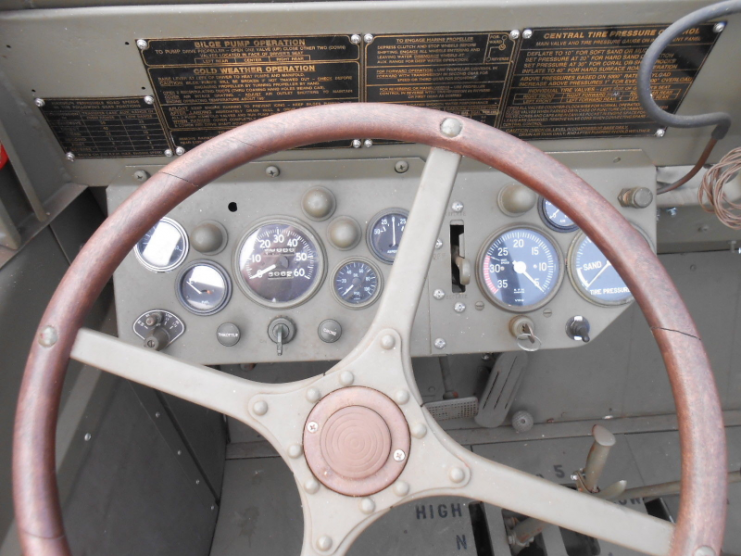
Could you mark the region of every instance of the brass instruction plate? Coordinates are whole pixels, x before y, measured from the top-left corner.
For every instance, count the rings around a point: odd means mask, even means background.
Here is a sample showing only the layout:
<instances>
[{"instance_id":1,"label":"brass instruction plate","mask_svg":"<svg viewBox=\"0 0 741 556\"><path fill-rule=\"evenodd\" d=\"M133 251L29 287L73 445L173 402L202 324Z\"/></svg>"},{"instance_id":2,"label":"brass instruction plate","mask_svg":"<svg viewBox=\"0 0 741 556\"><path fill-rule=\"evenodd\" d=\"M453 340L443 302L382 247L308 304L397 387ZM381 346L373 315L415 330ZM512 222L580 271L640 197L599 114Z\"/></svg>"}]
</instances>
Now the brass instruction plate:
<instances>
[{"instance_id":1,"label":"brass instruction plate","mask_svg":"<svg viewBox=\"0 0 741 556\"><path fill-rule=\"evenodd\" d=\"M169 145L163 128L153 105L145 104L143 97L121 97L117 98L78 98L62 99L58 98L46 99L41 111L65 153L73 153L76 158L104 158L162 156Z\"/></svg>"},{"instance_id":2,"label":"brass instruction plate","mask_svg":"<svg viewBox=\"0 0 741 556\"><path fill-rule=\"evenodd\" d=\"M167 127L176 145L189 149L222 132L253 120L296 108L339 102L360 102L360 47L351 42L350 35L322 35L318 36L215 38L151 40L141 54Z\"/></svg>"}]
</instances>

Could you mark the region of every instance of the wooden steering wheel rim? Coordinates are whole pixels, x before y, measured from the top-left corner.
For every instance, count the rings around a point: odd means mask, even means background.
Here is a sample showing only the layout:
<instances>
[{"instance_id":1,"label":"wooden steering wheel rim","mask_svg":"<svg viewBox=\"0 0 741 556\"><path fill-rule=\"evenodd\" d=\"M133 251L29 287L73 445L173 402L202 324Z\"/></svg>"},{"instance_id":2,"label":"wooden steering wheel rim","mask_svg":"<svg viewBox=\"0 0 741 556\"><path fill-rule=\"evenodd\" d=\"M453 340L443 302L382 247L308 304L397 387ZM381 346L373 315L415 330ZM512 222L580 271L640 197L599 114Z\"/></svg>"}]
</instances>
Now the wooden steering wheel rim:
<instances>
[{"instance_id":1,"label":"wooden steering wheel rim","mask_svg":"<svg viewBox=\"0 0 741 556\"><path fill-rule=\"evenodd\" d=\"M680 510L671 550L671 556L720 556L726 513L726 443L720 401L707 355L694 323L673 282L648 245L614 207L573 172L538 149L495 128L468 119L428 109L396 105L368 104L338 104L295 110L246 124L216 137L180 157L155 174L100 226L68 269L44 313L27 361L17 409L13 449L14 504L20 541L26 556L67 556L71 554L65 538L55 474L55 433L62 386L72 347L86 315L114 271L138 240L162 217L197 190L231 170L266 155L309 144L366 137L426 144L458 153L500 170L553 202L591 238L614 265L639 304L658 344L670 378L678 415L682 461L682 489ZM450 117L462 124L459 132L441 124Z\"/></svg>"}]
</instances>

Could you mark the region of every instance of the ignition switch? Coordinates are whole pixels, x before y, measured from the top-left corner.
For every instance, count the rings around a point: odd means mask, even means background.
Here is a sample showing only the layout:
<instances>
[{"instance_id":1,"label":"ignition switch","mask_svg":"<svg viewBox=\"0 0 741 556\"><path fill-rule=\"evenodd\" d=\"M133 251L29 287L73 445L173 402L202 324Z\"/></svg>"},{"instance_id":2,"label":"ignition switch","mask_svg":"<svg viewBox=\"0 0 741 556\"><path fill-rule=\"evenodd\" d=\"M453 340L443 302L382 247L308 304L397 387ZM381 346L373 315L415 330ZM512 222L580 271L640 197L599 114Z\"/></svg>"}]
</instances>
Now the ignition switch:
<instances>
[{"instance_id":1,"label":"ignition switch","mask_svg":"<svg viewBox=\"0 0 741 556\"><path fill-rule=\"evenodd\" d=\"M282 357L283 351L283 346L294 339L296 332L296 326L293 321L286 317L275 317L270 323L268 327L268 335L271 341L277 344L277 355Z\"/></svg>"}]
</instances>

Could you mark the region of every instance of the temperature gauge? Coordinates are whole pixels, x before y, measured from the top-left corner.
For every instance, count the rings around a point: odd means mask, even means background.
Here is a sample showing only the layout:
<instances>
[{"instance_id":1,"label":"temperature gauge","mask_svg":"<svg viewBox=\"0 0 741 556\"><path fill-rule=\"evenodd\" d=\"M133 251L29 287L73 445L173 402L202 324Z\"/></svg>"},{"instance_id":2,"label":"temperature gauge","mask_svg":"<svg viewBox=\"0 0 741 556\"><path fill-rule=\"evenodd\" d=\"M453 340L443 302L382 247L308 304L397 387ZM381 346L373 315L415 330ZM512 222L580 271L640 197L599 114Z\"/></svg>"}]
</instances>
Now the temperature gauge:
<instances>
[{"instance_id":1,"label":"temperature gauge","mask_svg":"<svg viewBox=\"0 0 741 556\"><path fill-rule=\"evenodd\" d=\"M391 264L395 259L402 236L407 222L408 212L403 209L390 209L377 214L371 221L371 225L368 229L368 235L367 240L370 248L374 255L383 262Z\"/></svg>"},{"instance_id":2,"label":"temperature gauge","mask_svg":"<svg viewBox=\"0 0 741 556\"><path fill-rule=\"evenodd\" d=\"M559 209L552 203L543 197L540 197L538 204L539 213L544 223L550 228L555 231L565 233L576 231L579 227L573 222L574 221Z\"/></svg>"},{"instance_id":3,"label":"temperature gauge","mask_svg":"<svg viewBox=\"0 0 741 556\"><path fill-rule=\"evenodd\" d=\"M186 309L195 314L202 315L211 315L220 311L229 301L231 294L231 285L226 271L219 265L210 261L197 261L185 268L181 273L177 282L177 294L180 301Z\"/></svg>"},{"instance_id":4,"label":"temperature gauge","mask_svg":"<svg viewBox=\"0 0 741 556\"><path fill-rule=\"evenodd\" d=\"M341 302L355 308L365 307L371 304L377 299L381 289L381 279L382 275L376 266L369 262L362 260L351 260L342 264L335 273L333 282L335 294Z\"/></svg>"},{"instance_id":5,"label":"temperature gauge","mask_svg":"<svg viewBox=\"0 0 741 556\"><path fill-rule=\"evenodd\" d=\"M135 256L144 267L155 272L165 272L177 268L184 260L187 255L189 246L187 234L181 225L172 219L165 217L152 227L137 243L134 249Z\"/></svg>"}]
</instances>

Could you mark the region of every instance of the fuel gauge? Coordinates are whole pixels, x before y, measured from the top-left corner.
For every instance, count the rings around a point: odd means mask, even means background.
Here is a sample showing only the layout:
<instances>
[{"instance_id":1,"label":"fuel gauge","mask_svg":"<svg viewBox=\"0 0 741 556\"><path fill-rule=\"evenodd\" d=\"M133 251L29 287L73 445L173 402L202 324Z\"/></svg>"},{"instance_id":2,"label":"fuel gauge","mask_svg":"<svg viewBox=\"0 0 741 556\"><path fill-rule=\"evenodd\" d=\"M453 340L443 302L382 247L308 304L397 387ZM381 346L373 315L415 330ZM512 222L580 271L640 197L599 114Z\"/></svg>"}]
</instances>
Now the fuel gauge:
<instances>
[{"instance_id":1,"label":"fuel gauge","mask_svg":"<svg viewBox=\"0 0 741 556\"><path fill-rule=\"evenodd\" d=\"M231 294L231 283L225 270L219 265L210 261L197 261L185 268L181 273L176 284L178 297L183 306L191 312L200 315L211 315L220 311L229 301Z\"/></svg>"}]
</instances>

